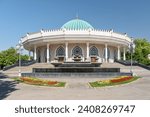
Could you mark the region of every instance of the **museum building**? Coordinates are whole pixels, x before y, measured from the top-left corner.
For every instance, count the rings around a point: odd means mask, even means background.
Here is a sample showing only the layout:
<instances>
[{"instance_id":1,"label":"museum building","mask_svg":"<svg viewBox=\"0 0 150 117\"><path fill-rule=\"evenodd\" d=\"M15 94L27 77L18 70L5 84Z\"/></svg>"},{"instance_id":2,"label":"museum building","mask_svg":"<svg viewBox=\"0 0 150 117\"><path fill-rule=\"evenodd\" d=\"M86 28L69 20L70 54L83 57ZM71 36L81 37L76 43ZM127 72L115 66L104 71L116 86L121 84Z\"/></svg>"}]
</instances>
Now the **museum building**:
<instances>
[{"instance_id":1,"label":"museum building","mask_svg":"<svg viewBox=\"0 0 150 117\"><path fill-rule=\"evenodd\" d=\"M126 52L131 42L131 38L126 35L128 34L124 33L124 34L114 32L111 28L111 30L99 30L95 29L92 25L85 21L77 18L69 21L63 25L60 29L56 30L42 30L38 32L34 33L27 33L21 40L24 48L29 51L29 56L32 51L33 53L33 59L38 62L41 63L48 62L46 63L61 62L97 62L101 63L106 62L112 63L116 60L120 60L121 59L126 60ZM121 55L122 52L122 57Z\"/></svg>"}]
</instances>

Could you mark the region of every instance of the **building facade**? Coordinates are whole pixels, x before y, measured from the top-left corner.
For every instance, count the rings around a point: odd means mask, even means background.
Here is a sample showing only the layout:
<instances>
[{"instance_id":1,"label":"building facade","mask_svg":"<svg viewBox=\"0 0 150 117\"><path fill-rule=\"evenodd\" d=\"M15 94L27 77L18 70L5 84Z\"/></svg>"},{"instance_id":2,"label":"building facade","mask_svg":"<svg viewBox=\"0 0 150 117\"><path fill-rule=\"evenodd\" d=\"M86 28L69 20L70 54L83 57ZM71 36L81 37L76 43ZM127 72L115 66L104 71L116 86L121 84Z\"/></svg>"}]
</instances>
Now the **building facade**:
<instances>
[{"instance_id":1,"label":"building facade","mask_svg":"<svg viewBox=\"0 0 150 117\"><path fill-rule=\"evenodd\" d=\"M112 30L98 30L94 29L92 25L85 21L80 19L73 19L63 25L60 29L56 30L42 30L38 32L34 33L30 33L26 34L27 35L22 38L22 43L25 49L29 51L30 52L28 53L33 52L33 58L38 62L48 62L46 63L55 62L74 62L79 61L100 62L100 63L104 62L108 62L112 63L116 60L120 60L121 59L126 60L126 56L125 55L128 48L131 42L131 38L128 37L127 34L123 34L117 33ZM122 52L122 57L121 55Z\"/></svg>"}]
</instances>

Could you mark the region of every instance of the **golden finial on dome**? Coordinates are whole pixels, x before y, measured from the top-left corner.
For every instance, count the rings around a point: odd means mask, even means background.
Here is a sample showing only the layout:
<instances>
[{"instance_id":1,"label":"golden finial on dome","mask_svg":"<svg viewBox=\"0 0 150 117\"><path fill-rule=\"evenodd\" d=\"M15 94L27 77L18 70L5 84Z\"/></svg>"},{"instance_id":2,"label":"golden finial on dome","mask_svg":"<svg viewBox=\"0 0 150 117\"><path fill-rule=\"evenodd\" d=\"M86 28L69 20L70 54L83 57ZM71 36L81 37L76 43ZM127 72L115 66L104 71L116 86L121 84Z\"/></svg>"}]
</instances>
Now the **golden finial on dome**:
<instances>
[{"instance_id":1,"label":"golden finial on dome","mask_svg":"<svg viewBox=\"0 0 150 117\"><path fill-rule=\"evenodd\" d=\"M79 19L78 13L76 13L76 19Z\"/></svg>"}]
</instances>

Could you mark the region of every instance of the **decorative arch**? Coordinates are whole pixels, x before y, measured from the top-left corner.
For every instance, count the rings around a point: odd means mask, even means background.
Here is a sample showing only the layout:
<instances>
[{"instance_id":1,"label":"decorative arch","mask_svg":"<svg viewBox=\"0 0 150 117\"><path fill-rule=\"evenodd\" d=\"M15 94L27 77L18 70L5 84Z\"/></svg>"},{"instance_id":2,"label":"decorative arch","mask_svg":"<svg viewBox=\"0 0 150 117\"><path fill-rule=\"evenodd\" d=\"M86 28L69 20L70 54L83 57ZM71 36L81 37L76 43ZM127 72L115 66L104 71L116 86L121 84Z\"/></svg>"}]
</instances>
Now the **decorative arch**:
<instances>
[{"instance_id":1,"label":"decorative arch","mask_svg":"<svg viewBox=\"0 0 150 117\"><path fill-rule=\"evenodd\" d=\"M56 52L56 56L65 56L65 49L61 46L57 48Z\"/></svg>"},{"instance_id":2,"label":"decorative arch","mask_svg":"<svg viewBox=\"0 0 150 117\"><path fill-rule=\"evenodd\" d=\"M81 55L82 57L82 51L81 47L77 46L75 46L72 51L72 55L76 55L74 56L78 55Z\"/></svg>"},{"instance_id":3,"label":"decorative arch","mask_svg":"<svg viewBox=\"0 0 150 117\"><path fill-rule=\"evenodd\" d=\"M99 56L98 51L98 49L94 46L93 45L90 49L89 55L92 56Z\"/></svg>"}]
</instances>

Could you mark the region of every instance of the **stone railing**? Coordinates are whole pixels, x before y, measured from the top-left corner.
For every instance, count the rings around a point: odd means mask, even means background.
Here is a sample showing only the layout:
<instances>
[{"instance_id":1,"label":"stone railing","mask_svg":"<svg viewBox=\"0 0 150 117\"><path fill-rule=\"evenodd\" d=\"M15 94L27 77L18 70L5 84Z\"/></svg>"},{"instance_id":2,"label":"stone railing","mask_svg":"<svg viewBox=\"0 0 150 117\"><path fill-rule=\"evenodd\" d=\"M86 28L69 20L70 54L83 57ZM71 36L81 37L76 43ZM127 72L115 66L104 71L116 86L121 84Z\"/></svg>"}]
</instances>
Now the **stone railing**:
<instances>
[{"instance_id":1,"label":"stone railing","mask_svg":"<svg viewBox=\"0 0 150 117\"><path fill-rule=\"evenodd\" d=\"M148 70L150 70L150 66L147 66L143 64L136 62L138 61L133 61L132 64L134 66L139 66ZM124 65L129 66L131 66L131 61L129 60L123 61L125 60L116 60L116 62L117 62Z\"/></svg>"},{"instance_id":2,"label":"stone railing","mask_svg":"<svg viewBox=\"0 0 150 117\"><path fill-rule=\"evenodd\" d=\"M95 36L102 36L111 37L123 39L129 42L131 42L131 40L127 35L126 33L124 34L117 33L112 31L114 30L89 30L91 29L87 30L70 30L61 29L57 30L41 30L40 32L27 34L27 35L22 38L23 43L24 42L28 40L33 39L45 37L61 36L68 35L80 35Z\"/></svg>"},{"instance_id":3,"label":"stone railing","mask_svg":"<svg viewBox=\"0 0 150 117\"><path fill-rule=\"evenodd\" d=\"M36 63L37 62L33 60L27 61L23 61L23 59L21 62L21 66L28 66ZM19 66L19 61L17 62L16 63L12 65L6 66L3 68L3 71L5 71L9 69L13 68L17 66Z\"/></svg>"}]
</instances>

